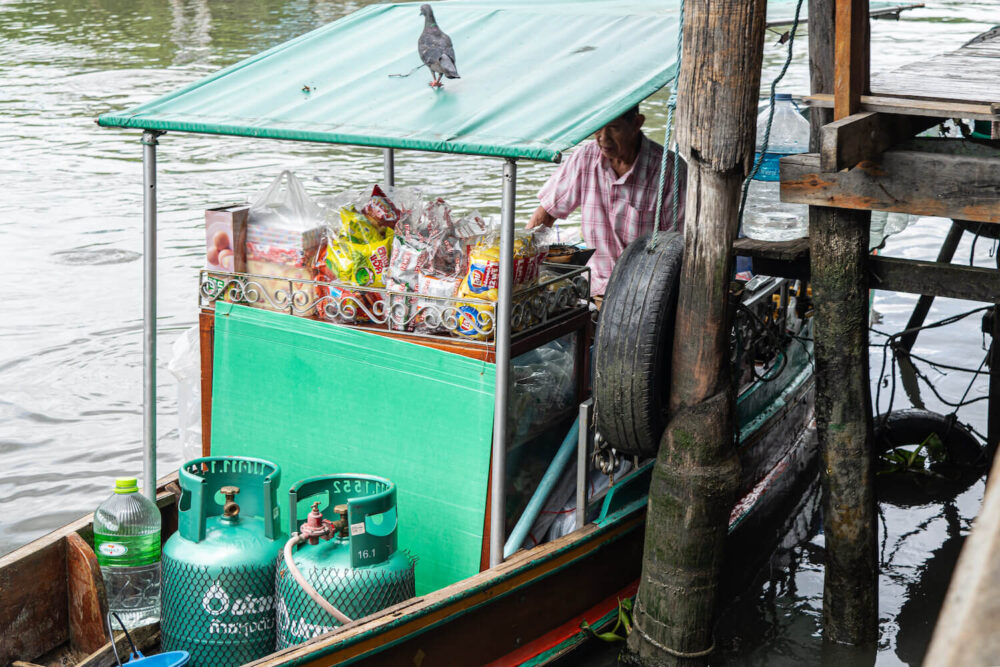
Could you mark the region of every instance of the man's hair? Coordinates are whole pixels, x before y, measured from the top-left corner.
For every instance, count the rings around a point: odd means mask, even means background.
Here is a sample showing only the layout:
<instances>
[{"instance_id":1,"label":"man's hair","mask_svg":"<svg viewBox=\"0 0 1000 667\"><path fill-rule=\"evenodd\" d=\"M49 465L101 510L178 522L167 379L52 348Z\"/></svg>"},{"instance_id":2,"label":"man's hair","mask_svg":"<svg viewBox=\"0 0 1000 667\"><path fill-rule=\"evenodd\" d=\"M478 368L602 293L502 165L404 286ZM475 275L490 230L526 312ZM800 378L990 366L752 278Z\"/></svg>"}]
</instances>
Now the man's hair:
<instances>
[{"instance_id":1,"label":"man's hair","mask_svg":"<svg viewBox=\"0 0 1000 667\"><path fill-rule=\"evenodd\" d=\"M639 115L640 111L638 103L636 105L626 110L620 117L621 118L627 120L632 120Z\"/></svg>"}]
</instances>

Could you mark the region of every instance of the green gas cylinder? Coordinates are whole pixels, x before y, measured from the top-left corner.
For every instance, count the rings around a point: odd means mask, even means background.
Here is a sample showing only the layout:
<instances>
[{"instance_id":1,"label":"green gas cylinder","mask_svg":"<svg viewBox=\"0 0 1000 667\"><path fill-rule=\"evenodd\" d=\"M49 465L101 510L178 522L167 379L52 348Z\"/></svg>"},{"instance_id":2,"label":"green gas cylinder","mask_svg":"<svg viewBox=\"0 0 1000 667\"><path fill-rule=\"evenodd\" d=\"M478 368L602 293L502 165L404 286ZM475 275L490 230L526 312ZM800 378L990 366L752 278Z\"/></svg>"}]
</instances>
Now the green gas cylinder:
<instances>
[{"instance_id":1,"label":"green gas cylinder","mask_svg":"<svg viewBox=\"0 0 1000 667\"><path fill-rule=\"evenodd\" d=\"M326 600L352 620L364 617L415 595L415 557L397 548L397 526L396 487L389 479L364 474L339 474L310 478L293 485L290 490L289 533L298 532L309 539L292 552L292 557L303 578ZM340 624L302 589L292 576L283 555L276 571L275 588L277 616L277 648L282 649L332 630ZM312 504L312 510L300 528L300 514L317 496L323 499Z\"/></svg>"},{"instance_id":2,"label":"green gas cylinder","mask_svg":"<svg viewBox=\"0 0 1000 667\"><path fill-rule=\"evenodd\" d=\"M273 588L276 560L285 540L280 539L276 495L281 469L275 464L261 459L217 456L194 459L179 469L180 490L178 530L165 544L162 554L162 591L161 636L163 651L188 650L191 666L236 667L273 652L275 639Z\"/></svg>"}]
</instances>

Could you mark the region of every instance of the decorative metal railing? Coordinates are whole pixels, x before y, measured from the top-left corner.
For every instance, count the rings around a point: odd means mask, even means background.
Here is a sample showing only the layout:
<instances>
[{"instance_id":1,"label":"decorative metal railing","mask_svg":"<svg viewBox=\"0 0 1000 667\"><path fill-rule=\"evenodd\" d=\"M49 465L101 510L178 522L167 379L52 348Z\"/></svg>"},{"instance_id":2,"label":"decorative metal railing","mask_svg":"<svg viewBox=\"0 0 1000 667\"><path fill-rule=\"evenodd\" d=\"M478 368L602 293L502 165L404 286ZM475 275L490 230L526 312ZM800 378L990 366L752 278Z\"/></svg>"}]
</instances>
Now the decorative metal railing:
<instances>
[{"instance_id":1,"label":"decorative metal railing","mask_svg":"<svg viewBox=\"0 0 1000 667\"><path fill-rule=\"evenodd\" d=\"M495 302L468 298L442 297L345 284L202 270L199 293L201 307L213 307L218 300L288 313L297 316L383 331L395 331L420 336L466 340L478 344L492 344L495 331ZM573 310L585 307L590 294L590 274L588 268L546 263L538 284L514 293L512 308L512 331L520 332L540 326Z\"/></svg>"}]
</instances>

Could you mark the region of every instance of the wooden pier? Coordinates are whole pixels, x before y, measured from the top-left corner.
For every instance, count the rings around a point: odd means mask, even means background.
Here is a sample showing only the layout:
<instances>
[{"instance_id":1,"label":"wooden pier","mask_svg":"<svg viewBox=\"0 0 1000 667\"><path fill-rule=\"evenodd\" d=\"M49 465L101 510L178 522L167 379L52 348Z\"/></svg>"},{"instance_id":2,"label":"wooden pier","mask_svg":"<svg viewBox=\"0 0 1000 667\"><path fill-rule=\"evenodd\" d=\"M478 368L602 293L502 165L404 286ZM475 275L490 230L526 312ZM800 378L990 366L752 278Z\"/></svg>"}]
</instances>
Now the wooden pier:
<instances>
[{"instance_id":1,"label":"wooden pier","mask_svg":"<svg viewBox=\"0 0 1000 667\"><path fill-rule=\"evenodd\" d=\"M967 223L1000 224L1000 87L1000 31L993 30L951 52L870 77L867 0L811 0L810 11L813 125L813 152L781 159L781 199L810 206L810 239L778 244L738 240L733 252L754 256L763 272L811 279L816 309L817 418L823 462L824 517L827 557L824 597L824 638L835 643L870 644L877 639L877 573L871 401L869 387L867 302L869 288L922 294L924 315L932 297L939 296L1000 303L1000 270L952 265L945 247L937 263L869 255L867 241L871 210L946 217L957 221L944 244L954 246ZM1000 572L1000 490L994 474L981 517L961 559L927 664L995 664L999 646L992 633L1000 622ZM919 133L952 117L989 122L992 140L914 138ZM991 365L988 452L994 452L1000 432L1000 362Z\"/></svg>"},{"instance_id":2,"label":"wooden pier","mask_svg":"<svg viewBox=\"0 0 1000 667\"><path fill-rule=\"evenodd\" d=\"M731 229L714 215L733 201L729 188L717 188L715 207L690 207L685 232L685 276L693 259L704 276L716 276L717 250L753 257L757 273L809 280L813 289L817 424L820 440L826 558L823 625L827 645L847 644L874 647L878 637L878 582L874 443L868 344L869 289L892 290L922 295L911 321L921 323L936 295L1000 304L1000 270L950 264L962 232L1000 224L1000 30L989 31L950 53L871 76L868 0L809 0L811 152L781 159L781 200L809 206L809 238L774 243L732 238ZM690 572L703 577L717 571L719 558L705 502L692 499L687 512L704 520L706 530L685 561L659 562L657 496L672 494L654 482L650 493L651 512L640 598L661 602L648 611L638 607L635 627L656 627L656 640L629 637L630 657L646 664L701 664L707 655L712 615L704 606L680 604L681 596L653 595L648 591L690 590ZM985 507L964 555L931 652L943 660L928 664L995 664L1000 643L991 633L1000 623L1000 483L995 472ZM728 130L731 146L743 147L741 92L756 75L749 64L738 77L706 57L691 71L691 40L705 48L712 36L724 35L701 0L691 1L691 13L704 21L686 27L679 91L682 106L694 80L706 82L701 99L679 116L678 147L693 164L688 189L700 193L702 164L727 174L733 163L711 152L717 145L690 131L684 121L703 116L709 131ZM954 221L936 263L870 255L868 243L872 210L947 217ZM658 460L670 462L683 411L724 399L712 393L729 371L716 352L679 344L675 341L671 407L677 411L665 435ZM716 437L706 432L699 438L687 438L684 466L675 466L672 480L679 489L687 476L711 477L725 458ZM988 123L991 140L916 138L922 132L952 118ZM1000 438L1000 352L992 352L987 453L992 455ZM729 6L732 33L752 35L753 15L734 11L756 3ZM701 302L717 306L719 294L706 288ZM663 527L676 530L679 521L663 512ZM687 314L683 297L677 317L680 329ZM715 406L723 422L730 410ZM756 53L739 53L750 64ZM1000 337L1000 315L993 328ZM677 383L679 367L687 379ZM969 649L978 642L989 650Z\"/></svg>"}]
</instances>

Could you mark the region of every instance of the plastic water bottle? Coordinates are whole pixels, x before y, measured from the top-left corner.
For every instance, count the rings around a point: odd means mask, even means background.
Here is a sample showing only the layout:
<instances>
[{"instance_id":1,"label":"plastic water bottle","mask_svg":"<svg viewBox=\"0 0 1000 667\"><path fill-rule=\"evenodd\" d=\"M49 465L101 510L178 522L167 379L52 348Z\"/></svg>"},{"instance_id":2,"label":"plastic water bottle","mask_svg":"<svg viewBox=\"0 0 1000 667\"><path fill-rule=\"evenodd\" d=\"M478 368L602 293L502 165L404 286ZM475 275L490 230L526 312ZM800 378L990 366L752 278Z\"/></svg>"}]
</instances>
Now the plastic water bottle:
<instances>
[{"instance_id":1,"label":"plastic water bottle","mask_svg":"<svg viewBox=\"0 0 1000 667\"><path fill-rule=\"evenodd\" d=\"M808 209L807 205L781 203L779 189L779 158L789 155L808 152L810 127L808 121L793 107L790 94L775 94L774 113L767 149L756 174L749 185L742 226L744 235L754 239L772 241L788 240L808 236ZM759 114L757 121L757 157L762 149L769 108Z\"/></svg>"},{"instance_id":2,"label":"plastic water bottle","mask_svg":"<svg viewBox=\"0 0 1000 667\"><path fill-rule=\"evenodd\" d=\"M161 546L161 519L159 510L153 502L138 492L136 478L118 478L113 494L99 506L94 515L95 550L107 593L109 611L116 612L128 629L157 622L160 618Z\"/></svg>"}]
</instances>

